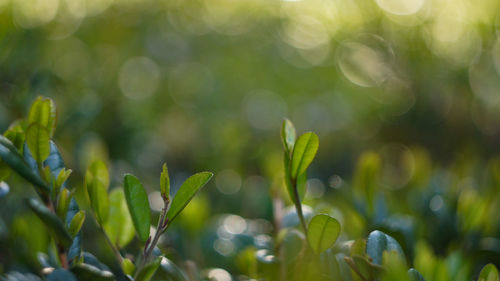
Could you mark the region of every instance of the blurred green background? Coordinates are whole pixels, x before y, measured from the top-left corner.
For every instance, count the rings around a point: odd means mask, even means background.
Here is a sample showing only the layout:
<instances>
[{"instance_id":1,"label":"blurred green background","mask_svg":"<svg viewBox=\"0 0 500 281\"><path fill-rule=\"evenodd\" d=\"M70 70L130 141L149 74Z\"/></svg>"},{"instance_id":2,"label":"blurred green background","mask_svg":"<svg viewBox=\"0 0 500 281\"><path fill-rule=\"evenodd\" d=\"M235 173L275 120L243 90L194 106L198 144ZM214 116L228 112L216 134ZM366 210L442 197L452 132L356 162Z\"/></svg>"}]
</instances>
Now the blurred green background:
<instances>
[{"instance_id":1,"label":"blurred green background","mask_svg":"<svg viewBox=\"0 0 500 281\"><path fill-rule=\"evenodd\" d=\"M76 188L81 185L82 173L93 158L104 158L110 166L114 186L120 186L124 172L134 172L151 191L150 202L158 208L158 178L163 162L168 162L174 186L195 171L208 170L215 172L215 178L184 215L170 241L182 259L194 259L203 267L215 266L230 269L237 247L223 235L218 238L209 227L225 221L221 214L238 214L229 223L255 233L270 233L272 219L271 188L282 185L282 154L279 131L283 117L291 118L299 132L314 131L320 136L320 148L309 172L307 203L316 206L325 201L339 212L348 238L362 237L375 226L388 225L388 214L381 212L379 219L367 216L352 201L351 183L358 157L368 150L376 152L382 160L378 194L385 194L387 212L415 216L414 221L400 217L400 224L424 222L421 231L413 231L413 236L426 238L437 254L446 254L452 249L472 250L485 237L491 238L486 250L499 262L498 220L500 177L500 163L495 157L499 151L500 121L500 2L493 0L470 1L466 0L312 0L290 1L266 0L0 0L0 130L5 131L10 123L25 116L32 101L39 95L51 97L58 106L58 128L54 137L69 167L76 171L69 182ZM27 192L11 185L13 196L0 199L3 225L11 225L21 213L19 203ZM99 243L103 243L90 225L86 242L99 256ZM14 253L0 250L0 261L10 268L15 262L6 263ZM485 210L474 216L469 212L484 204ZM460 214L474 218L460 220ZM208 232L204 237L195 233Z\"/></svg>"}]
</instances>

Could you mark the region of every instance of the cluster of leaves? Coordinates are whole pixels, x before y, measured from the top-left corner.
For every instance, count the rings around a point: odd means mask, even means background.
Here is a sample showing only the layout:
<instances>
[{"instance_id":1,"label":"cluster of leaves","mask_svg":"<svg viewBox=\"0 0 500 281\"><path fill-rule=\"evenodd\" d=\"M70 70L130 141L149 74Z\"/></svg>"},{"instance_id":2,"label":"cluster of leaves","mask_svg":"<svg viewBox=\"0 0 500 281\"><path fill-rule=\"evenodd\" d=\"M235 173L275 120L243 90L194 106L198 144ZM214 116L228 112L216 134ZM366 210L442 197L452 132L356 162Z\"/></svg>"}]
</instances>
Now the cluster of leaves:
<instances>
[{"instance_id":1,"label":"cluster of leaves","mask_svg":"<svg viewBox=\"0 0 500 281\"><path fill-rule=\"evenodd\" d=\"M122 271L116 274L110 271L108 266L101 263L91 254L82 249L82 227L86 218L86 212L80 209L74 197L75 190L67 186L66 182L72 171L64 167L64 162L55 143L51 139L56 126L56 109L53 101L47 98L39 97L32 105L27 119L16 122L0 137L0 172L2 185L6 187L5 181L13 171L20 175L34 186L41 200L34 198L27 198L27 204L50 231L54 247L49 247L48 252L39 254L39 263L43 266L42 273L47 280L113 280L119 277L128 280L150 280L160 266L167 276L172 276L180 280L185 279L183 273L172 263L155 250L160 237L201 188L212 178L212 172L202 172L189 177L181 186L172 200L170 193L170 182L166 163L163 167L160 179L161 196L164 203L154 234L150 234L151 224L151 210L146 191L138 178L130 174L124 176L123 189L114 189L108 195L109 175L106 164L101 161L95 161L88 167L83 184L92 215L114 253ZM143 252L136 256L123 255L122 250L134 238L134 232L143 246ZM18 272L9 272L6 280L19 279L22 274ZM21 278L37 278L30 274Z\"/></svg>"},{"instance_id":2,"label":"cluster of leaves","mask_svg":"<svg viewBox=\"0 0 500 281\"><path fill-rule=\"evenodd\" d=\"M160 176L159 192L163 206L158 216L156 227L152 227L153 218L146 190L138 178L130 174L124 174L123 187L109 191L110 177L107 165L102 161L93 161L86 170L82 187L86 205L81 209L75 198L76 191L66 183L72 172L67 169L56 145L52 140L56 122L56 110L52 100L40 97L33 104L27 118L12 124L0 139L0 196L6 196L9 189L6 181L13 171L32 184L40 198L26 198L27 205L51 233L51 245L37 257L42 269L37 275L10 271L5 276L5 280L38 280L40 275L48 280L196 280L205 277L203 273L189 274L164 256L157 246L161 237L195 195L212 177L211 173L203 172L190 176L171 197L169 172L165 163ZM235 260L241 274L239 280L278 280L402 281L471 280L470 269L460 256L436 257L426 244L419 243L415 248L418 253L414 255L404 239L388 234L386 230L373 227L367 237L350 240L345 237L343 226L335 215L320 208L313 210L304 203L307 186L307 170L318 152L319 138L314 132L307 132L297 137L295 127L289 120L284 120L281 132L283 147L284 184L292 206L283 214L283 197L278 190L271 190L274 210L274 234L270 242L258 247L251 245L239 251ZM376 218L380 208L376 190L381 161L376 154L368 153L361 157L354 177L353 192L360 203L359 212L368 218ZM82 229L87 217L87 209L116 259L118 270L113 270L82 247ZM478 209L478 196L464 196L459 202L458 213L474 217L471 223L463 225L468 230L481 223L473 209ZM480 281L500 281L497 268L492 264L486 264L474 279ZM142 250L136 255L125 249L135 238ZM401 220L398 227L407 232ZM207 276L218 281L217 276ZM344 220L345 228L350 222Z\"/></svg>"},{"instance_id":3,"label":"cluster of leaves","mask_svg":"<svg viewBox=\"0 0 500 281\"><path fill-rule=\"evenodd\" d=\"M303 212L307 206L301 204L306 191L307 169L314 158L318 148L318 137L312 132L305 133L297 138L295 128L289 120L284 120L281 133L284 150L285 186L295 209L292 213L297 217L296 221L291 223L286 213L284 217L278 217L275 224L277 228L274 246L263 249L248 248L240 254L240 258L246 258L246 274L251 278L266 280L330 280L353 281L422 281L427 280L417 269L409 266L411 257L405 254L403 248L395 238L380 230L374 230L364 239L337 241L341 233L341 223L327 212L315 214L311 211ZM354 185L358 193L365 198L367 213L376 213L375 185L380 163L376 154L367 153L360 159ZM423 262L415 260L415 264L422 266L426 276L430 276L431 280L451 280L449 275L444 275L439 272L446 272L448 265L444 263L434 263L430 260ZM497 268L492 264L485 265L476 280L499 280ZM465 271L460 271L454 280L470 280ZM459 260L455 260L453 268L464 266ZM279 200L279 195L274 199ZM453 264L450 260L447 264Z\"/></svg>"}]
</instances>

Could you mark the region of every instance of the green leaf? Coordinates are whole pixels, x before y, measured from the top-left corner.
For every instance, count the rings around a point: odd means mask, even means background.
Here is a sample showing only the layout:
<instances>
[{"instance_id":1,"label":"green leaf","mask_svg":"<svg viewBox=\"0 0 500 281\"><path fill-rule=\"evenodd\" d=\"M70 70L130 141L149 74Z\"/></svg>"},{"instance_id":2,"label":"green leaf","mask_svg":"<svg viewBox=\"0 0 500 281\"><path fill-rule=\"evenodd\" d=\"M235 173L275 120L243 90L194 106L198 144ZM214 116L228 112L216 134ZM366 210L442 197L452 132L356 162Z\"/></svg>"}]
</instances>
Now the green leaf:
<instances>
[{"instance_id":1,"label":"green leaf","mask_svg":"<svg viewBox=\"0 0 500 281\"><path fill-rule=\"evenodd\" d=\"M59 217L63 221L66 217L70 201L72 197L69 190L67 189L63 189L59 195L59 199L58 197L56 212Z\"/></svg>"},{"instance_id":2,"label":"green leaf","mask_svg":"<svg viewBox=\"0 0 500 281\"><path fill-rule=\"evenodd\" d=\"M163 257L160 264L160 269L161 269L158 273L160 274L160 278L173 281L187 281L188 279L185 273L179 268L171 261L167 258Z\"/></svg>"},{"instance_id":3,"label":"green leaf","mask_svg":"<svg viewBox=\"0 0 500 281\"><path fill-rule=\"evenodd\" d=\"M109 271L100 269L95 266L88 264L84 263L80 263L71 267L71 271L77 276L78 280L83 281L108 281L115 280L114 275Z\"/></svg>"},{"instance_id":4,"label":"green leaf","mask_svg":"<svg viewBox=\"0 0 500 281\"><path fill-rule=\"evenodd\" d=\"M375 193L378 182L381 165L381 161L380 157L377 153L373 152L366 152L361 155L359 159L354 173L353 184L353 189L355 193L359 196L363 196L366 201L368 205L368 209L371 213L373 210Z\"/></svg>"},{"instance_id":5,"label":"green leaf","mask_svg":"<svg viewBox=\"0 0 500 281\"><path fill-rule=\"evenodd\" d=\"M42 191L47 193L51 190L49 186L37 175L25 161L10 141L6 138L0 135L0 158L21 176L30 182L37 187Z\"/></svg>"},{"instance_id":6,"label":"green leaf","mask_svg":"<svg viewBox=\"0 0 500 281\"><path fill-rule=\"evenodd\" d=\"M123 272L127 275L133 275L133 274L135 270L135 266L130 259L126 258L123 259L122 268Z\"/></svg>"},{"instance_id":7,"label":"green leaf","mask_svg":"<svg viewBox=\"0 0 500 281\"><path fill-rule=\"evenodd\" d=\"M117 188L112 190L110 194L109 193L110 205L109 214L107 222L104 224L104 228L108 236L114 244L119 247L123 247L127 245L133 238L135 234L134 226L128 210L124 192L122 188Z\"/></svg>"},{"instance_id":8,"label":"green leaf","mask_svg":"<svg viewBox=\"0 0 500 281\"><path fill-rule=\"evenodd\" d=\"M292 179L297 179L298 176L304 173L314 158L318 149L319 145L319 141L318 137L315 133L311 132L307 132L300 136L297 140L294 147L292 157L290 171L290 175Z\"/></svg>"},{"instance_id":9,"label":"green leaf","mask_svg":"<svg viewBox=\"0 0 500 281\"><path fill-rule=\"evenodd\" d=\"M297 203L296 201L294 189L291 182L290 173L289 169L285 168L289 166L289 161L290 161L286 155L284 156L285 176L285 182L287 190L291 199L293 203ZM296 181L297 193L298 191L299 197L299 203L302 201L306 192L307 175L307 171L306 171L300 175L299 176Z\"/></svg>"},{"instance_id":10,"label":"green leaf","mask_svg":"<svg viewBox=\"0 0 500 281\"><path fill-rule=\"evenodd\" d=\"M376 280L383 271L383 267L379 265L372 263L365 256L355 255L351 256L353 257L344 257L344 259L348 265L352 268L357 275L362 276L366 280Z\"/></svg>"},{"instance_id":11,"label":"green leaf","mask_svg":"<svg viewBox=\"0 0 500 281\"><path fill-rule=\"evenodd\" d=\"M49 281L77 281L77 280L73 273L65 269L60 268L55 270L49 275L48 275L46 280Z\"/></svg>"},{"instance_id":12,"label":"green leaf","mask_svg":"<svg viewBox=\"0 0 500 281\"><path fill-rule=\"evenodd\" d=\"M408 275L411 281L425 281L424 277L415 269L414 268L410 268L408 271Z\"/></svg>"},{"instance_id":13,"label":"green leaf","mask_svg":"<svg viewBox=\"0 0 500 281\"><path fill-rule=\"evenodd\" d=\"M375 264L381 265L382 263L383 251L396 251L404 260L404 254L400 245L395 239L388 235L380 231L376 230L369 234L367 241L366 248L366 252L372 259Z\"/></svg>"},{"instance_id":14,"label":"green leaf","mask_svg":"<svg viewBox=\"0 0 500 281\"><path fill-rule=\"evenodd\" d=\"M22 150L23 145L25 140L25 135L24 130L20 122L14 122L7 130L4 134L5 138L12 142L13 146L19 151ZM3 161L0 156L0 181L6 180L11 174L12 170L7 163Z\"/></svg>"},{"instance_id":15,"label":"green leaf","mask_svg":"<svg viewBox=\"0 0 500 281\"><path fill-rule=\"evenodd\" d=\"M283 249L283 255L285 259L285 264L290 264L296 261L301 257L306 245L305 238L303 233L295 229L288 229L284 235L281 242L279 247Z\"/></svg>"},{"instance_id":16,"label":"green leaf","mask_svg":"<svg viewBox=\"0 0 500 281\"><path fill-rule=\"evenodd\" d=\"M149 236L151 220L150 207L146 191L138 179L134 176L130 174L126 174L124 178L124 191L127 204L132 220L138 236L141 241L145 243Z\"/></svg>"},{"instance_id":17,"label":"green leaf","mask_svg":"<svg viewBox=\"0 0 500 281\"><path fill-rule=\"evenodd\" d=\"M478 281L499 281L499 274L498 270L495 265L494 265L490 263L483 267L479 275Z\"/></svg>"},{"instance_id":18,"label":"green leaf","mask_svg":"<svg viewBox=\"0 0 500 281\"><path fill-rule=\"evenodd\" d=\"M49 131L43 126L39 123L33 123L27 128L26 133L26 142L29 149L33 157L40 166L43 161L49 156L50 152L50 138Z\"/></svg>"},{"instance_id":19,"label":"green leaf","mask_svg":"<svg viewBox=\"0 0 500 281\"><path fill-rule=\"evenodd\" d=\"M4 197L5 196L9 193L10 189L9 185L6 182L0 181L0 198Z\"/></svg>"},{"instance_id":20,"label":"green leaf","mask_svg":"<svg viewBox=\"0 0 500 281\"><path fill-rule=\"evenodd\" d=\"M30 109L28 116L28 124L30 125L34 123L38 123L47 129L48 133L52 138L56 125L57 114L55 104L52 99L39 96L33 103Z\"/></svg>"},{"instance_id":21,"label":"green leaf","mask_svg":"<svg viewBox=\"0 0 500 281\"><path fill-rule=\"evenodd\" d=\"M83 224L85 220L85 211L82 210L80 211L74 215L70 223L68 230L71 236L74 237L77 235L83 225Z\"/></svg>"},{"instance_id":22,"label":"green leaf","mask_svg":"<svg viewBox=\"0 0 500 281\"><path fill-rule=\"evenodd\" d=\"M109 184L109 176L107 168L103 161L94 161L87 170L85 177L85 184L88 194L91 206L96 215L98 220L101 225L106 222L109 212L109 200L108 196L107 191Z\"/></svg>"},{"instance_id":23,"label":"green leaf","mask_svg":"<svg viewBox=\"0 0 500 281\"><path fill-rule=\"evenodd\" d=\"M163 258L159 257L149 264L145 266L138 272L136 276L135 281L149 281L153 276L157 270L160 265L161 259Z\"/></svg>"},{"instance_id":24,"label":"green leaf","mask_svg":"<svg viewBox=\"0 0 500 281\"><path fill-rule=\"evenodd\" d=\"M309 244L315 253L319 254L324 251L331 247L337 239L340 233L341 227L339 222L334 218L324 214L320 214L313 217L310 222L307 231L307 237Z\"/></svg>"},{"instance_id":25,"label":"green leaf","mask_svg":"<svg viewBox=\"0 0 500 281\"><path fill-rule=\"evenodd\" d=\"M69 177L71 175L72 171L73 170L69 169L62 168L56 178L55 186L58 188L60 188L66 181Z\"/></svg>"},{"instance_id":26,"label":"green leaf","mask_svg":"<svg viewBox=\"0 0 500 281\"><path fill-rule=\"evenodd\" d=\"M71 235L67 232L62 221L59 218L40 202L32 198L27 201L29 206L42 221L54 234L61 243L66 247L71 246L72 239Z\"/></svg>"},{"instance_id":27,"label":"green leaf","mask_svg":"<svg viewBox=\"0 0 500 281\"><path fill-rule=\"evenodd\" d=\"M162 165L164 166L163 167L162 172L160 178L160 182L161 194L163 198L171 199L170 198L170 181L169 177L168 170L166 163Z\"/></svg>"},{"instance_id":28,"label":"green leaf","mask_svg":"<svg viewBox=\"0 0 500 281\"><path fill-rule=\"evenodd\" d=\"M293 124L290 120L285 118L282 125L281 132L281 137L285 152L287 155L287 157L290 157L290 155L293 150L296 139L296 131Z\"/></svg>"},{"instance_id":29,"label":"green leaf","mask_svg":"<svg viewBox=\"0 0 500 281\"><path fill-rule=\"evenodd\" d=\"M383 251L383 267L385 270L383 271L381 281L409 281L411 280L408 274L407 269L406 261L404 260L404 256L402 257L397 251L393 250ZM447 280L445 279L436 279L439 280Z\"/></svg>"},{"instance_id":30,"label":"green leaf","mask_svg":"<svg viewBox=\"0 0 500 281\"><path fill-rule=\"evenodd\" d=\"M212 178L213 174L209 172L200 172L189 177L181 186L173 199L169 209L167 213L168 222L172 222L175 218L186 206L191 200L198 191L200 189Z\"/></svg>"}]
</instances>

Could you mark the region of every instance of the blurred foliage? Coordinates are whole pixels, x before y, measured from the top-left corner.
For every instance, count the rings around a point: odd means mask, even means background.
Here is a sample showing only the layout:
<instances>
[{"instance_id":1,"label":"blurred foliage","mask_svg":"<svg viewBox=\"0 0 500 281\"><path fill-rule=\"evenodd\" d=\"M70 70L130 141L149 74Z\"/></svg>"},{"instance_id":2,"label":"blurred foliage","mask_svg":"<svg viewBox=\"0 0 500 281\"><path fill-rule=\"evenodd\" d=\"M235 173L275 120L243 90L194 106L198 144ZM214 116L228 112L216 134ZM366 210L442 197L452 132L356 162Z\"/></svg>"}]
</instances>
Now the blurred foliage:
<instances>
[{"instance_id":1,"label":"blurred foliage","mask_svg":"<svg viewBox=\"0 0 500 281\"><path fill-rule=\"evenodd\" d=\"M283 179L283 158L278 131L285 115L295 122L298 131L310 130L319 134L319 152L309 168L302 208L307 222L317 213L327 214L340 222L342 232L334 246L320 257L334 274L353 273L342 255L352 256L352 262L374 272L363 251L349 252L344 244L366 237L376 228L396 239L405 255L404 261L387 251L380 262L400 271L415 267L426 280L476 280L483 265L489 262L500 266L500 158L498 140L500 133L500 3L495 0L474 1L428 0L303 0L299 1L227 0L0 0L0 128L21 152L24 141L15 138L27 128L23 121L7 130L11 123L27 116L31 104L39 94L52 98L58 106L55 140L67 166L74 170L67 184L81 204L86 201L83 180L87 166L100 159L109 167L110 217L123 212L124 202L116 190L123 185L123 173L132 172L142 178L156 220L163 205L157 179L163 162L173 163L170 171L173 194L192 171L211 170L215 179L191 202L160 242L160 247L177 265L163 260L159 268L195 280L194 273L221 281L231 273L234 279L275 277L274 267L280 257L273 252L280 242L288 253L300 252L303 234ZM37 194L15 173L0 188L0 274L12 271L39 273L43 267L37 254L51 248L50 233L32 211L20 201ZM87 219L83 227L84 246L115 272L118 267L94 221ZM127 237L113 238L127 245L126 252L139 252L140 242L130 236L131 221L126 220ZM10 173L2 161L0 168L0 179ZM395 280L388 273L385 280Z\"/></svg>"}]
</instances>

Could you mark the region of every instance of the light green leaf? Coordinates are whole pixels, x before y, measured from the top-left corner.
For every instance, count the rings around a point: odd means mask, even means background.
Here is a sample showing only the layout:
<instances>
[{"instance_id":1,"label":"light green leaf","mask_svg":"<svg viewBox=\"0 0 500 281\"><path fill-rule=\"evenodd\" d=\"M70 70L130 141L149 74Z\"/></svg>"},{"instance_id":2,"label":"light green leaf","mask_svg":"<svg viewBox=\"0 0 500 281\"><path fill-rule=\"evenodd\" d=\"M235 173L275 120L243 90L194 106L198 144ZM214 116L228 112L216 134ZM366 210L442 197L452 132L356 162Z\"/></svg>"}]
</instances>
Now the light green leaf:
<instances>
[{"instance_id":1,"label":"light green leaf","mask_svg":"<svg viewBox=\"0 0 500 281\"><path fill-rule=\"evenodd\" d=\"M164 166L163 167L162 172L160 178L160 185L162 197L170 199L170 180L166 163L162 165Z\"/></svg>"},{"instance_id":2,"label":"light green leaf","mask_svg":"<svg viewBox=\"0 0 500 281\"><path fill-rule=\"evenodd\" d=\"M54 234L61 243L66 247L71 246L72 238L67 231L62 221L52 212L40 202L32 198L28 199L28 205L42 221Z\"/></svg>"},{"instance_id":3,"label":"light green leaf","mask_svg":"<svg viewBox=\"0 0 500 281\"><path fill-rule=\"evenodd\" d=\"M169 209L167 213L168 222L172 222L175 218L186 206L197 192L201 188L212 178L213 174L209 172L200 172L189 177L181 186L173 199Z\"/></svg>"},{"instance_id":4,"label":"light green leaf","mask_svg":"<svg viewBox=\"0 0 500 281\"><path fill-rule=\"evenodd\" d=\"M33 157L40 166L43 161L49 156L50 152L50 136L48 130L43 126L39 123L33 123L27 128L26 135L26 139L27 145Z\"/></svg>"},{"instance_id":5,"label":"light green leaf","mask_svg":"<svg viewBox=\"0 0 500 281\"><path fill-rule=\"evenodd\" d=\"M163 258L159 257L149 264L145 266L138 272L136 276L135 281L148 281L153 277L157 270L160 265L161 259Z\"/></svg>"},{"instance_id":6,"label":"light green leaf","mask_svg":"<svg viewBox=\"0 0 500 281\"><path fill-rule=\"evenodd\" d=\"M494 265L490 263L483 267L480 273L478 281L499 281L499 274L498 270L495 265Z\"/></svg>"},{"instance_id":7,"label":"light green leaf","mask_svg":"<svg viewBox=\"0 0 500 281\"><path fill-rule=\"evenodd\" d=\"M334 218L324 214L320 214L313 217L310 222L307 231L307 238L310 245L313 250L316 254L319 254L331 247L337 239L340 233L341 227L339 222Z\"/></svg>"},{"instance_id":8,"label":"light green leaf","mask_svg":"<svg viewBox=\"0 0 500 281\"><path fill-rule=\"evenodd\" d=\"M123 272L127 275L128 275L132 276L136 268L135 266L130 259L126 258L123 259L122 268Z\"/></svg>"},{"instance_id":9,"label":"light green leaf","mask_svg":"<svg viewBox=\"0 0 500 281\"><path fill-rule=\"evenodd\" d=\"M383 267L385 270L383 271L381 281L411 281L410 276L408 275L406 262L402 256L397 252L393 250L383 251ZM439 280L447 280L445 279L436 279Z\"/></svg>"},{"instance_id":10,"label":"light green leaf","mask_svg":"<svg viewBox=\"0 0 500 281\"><path fill-rule=\"evenodd\" d=\"M288 158L289 156L290 158L290 154L293 150L296 139L296 131L293 124L290 120L285 118L282 125L281 132L281 136L284 148Z\"/></svg>"},{"instance_id":11,"label":"light green leaf","mask_svg":"<svg viewBox=\"0 0 500 281\"><path fill-rule=\"evenodd\" d=\"M69 190L65 188L60 191L59 198L58 197L56 212L59 217L61 220L65 220L69 205L72 196L71 195Z\"/></svg>"},{"instance_id":12,"label":"light green leaf","mask_svg":"<svg viewBox=\"0 0 500 281\"><path fill-rule=\"evenodd\" d=\"M72 171L71 169L62 168L59 173L56 179L55 186L58 188L60 188L66 181L69 177L71 175Z\"/></svg>"},{"instance_id":13,"label":"light green leaf","mask_svg":"<svg viewBox=\"0 0 500 281\"><path fill-rule=\"evenodd\" d=\"M134 176L130 174L126 174L124 178L124 192L128 208L135 228L138 236L141 241L145 243L149 236L151 220L150 207L148 199L147 194L143 186L138 179Z\"/></svg>"},{"instance_id":14,"label":"light green leaf","mask_svg":"<svg viewBox=\"0 0 500 281\"><path fill-rule=\"evenodd\" d=\"M109 200L108 196L107 191L109 184L109 176L107 168L103 161L94 161L87 170L85 177L85 184L88 194L91 206L97 217L99 223L103 224L107 219L109 212Z\"/></svg>"},{"instance_id":15,"label":"light green leaf","mask_svg":"<svg viewBox=\"0 0 500 281\"><path fill-rule=\"evenodd\" d=\"M68 230L71 236L74 237L77 235L83 225L83 224L85 220L85 211L81 210L75 214L72 219L69 226Z\"/></svg>"},{"instance_id":16,"label":"light green leaf","mask_svg":"<svg viewBox=\"0 0 500 281\"><path fill-rule=\"evenodd\" d=\"M34 123L38 123L47 129L50 137L52 137L56 126L56 121L57 117L56 108L54 103L52 99L39 96L33 103L30 109L28 116L28 124L30 125Z\"/></svg>"},{"instance_id":17,"label":"light green leaf","mask_svg":"<svg viewBox=\"0 0 500 281\"><path fill-rule=\"evenodd\" d=\"M123 247L127 245L133 238L135 234L135 231L131 216L130 215L128 210L124 192L122 188L116 188L109 194L110 204L109 214L107 222L104 224L104 228L108 236L115 245L118 245L118 247Z\"/></svg>"},{"instance_id":18,"label":"light green leaf","mask_svg":"<svg viewBox=\"0 0 500 281\"><path fill-rule=\"evenodd\" d=\"M375 193L378 182L379 175L381 167L381 161L380 157L377 153L373 152L364 152L359 158L354 174L353 185L353 189L355 193L359 196L363 196L366 201L368 205L368 209L371 213L373 210Z\"/></svg>"},{"instance_id":19,"label":"light green leaf","mask_svg":"<svg viewBox=\"0 0 500 281\"><path fill-rule=\"evenodd\" d=\"M300 136L297 140L294 147L292 157L290 171L290 175L292 179L297 179L298 176L304 173L314 158L318 149L319 145L319 141L318 137L315 133L311 132L307 132Z\"/></svg>"}]
</instances>

